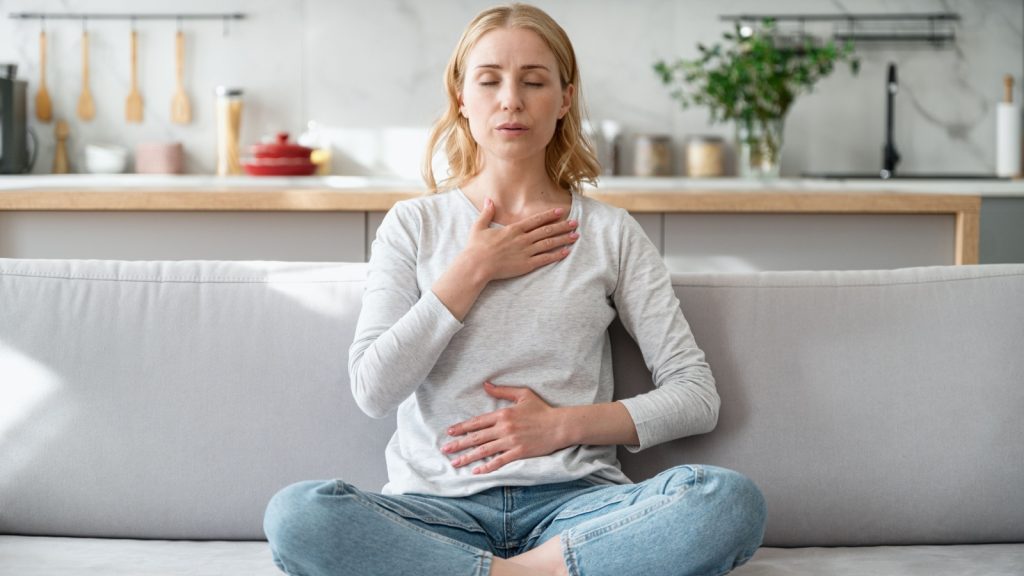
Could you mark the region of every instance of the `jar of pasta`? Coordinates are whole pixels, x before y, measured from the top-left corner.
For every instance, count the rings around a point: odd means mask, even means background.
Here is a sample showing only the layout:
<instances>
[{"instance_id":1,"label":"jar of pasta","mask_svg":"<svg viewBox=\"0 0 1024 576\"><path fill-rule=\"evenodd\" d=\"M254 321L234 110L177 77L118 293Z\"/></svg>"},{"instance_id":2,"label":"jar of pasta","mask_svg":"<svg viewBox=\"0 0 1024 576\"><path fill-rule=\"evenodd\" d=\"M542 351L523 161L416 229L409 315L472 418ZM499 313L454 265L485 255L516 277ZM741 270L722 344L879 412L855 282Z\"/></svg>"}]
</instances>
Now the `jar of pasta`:
<instances>
[{"instance_id":1,"label":"jar of pasta","mask_svg":"<svg viewBox=\"0 0 1024 576\"><path fill-rule=\"evenodd\" d=\"M242 174L242 169L239 154L240 127L242 110L242 99L243 91L238 88L219 86L216 90L217 159L217 166L216 173L220 176Z\"/></svg>"}]
</instances>

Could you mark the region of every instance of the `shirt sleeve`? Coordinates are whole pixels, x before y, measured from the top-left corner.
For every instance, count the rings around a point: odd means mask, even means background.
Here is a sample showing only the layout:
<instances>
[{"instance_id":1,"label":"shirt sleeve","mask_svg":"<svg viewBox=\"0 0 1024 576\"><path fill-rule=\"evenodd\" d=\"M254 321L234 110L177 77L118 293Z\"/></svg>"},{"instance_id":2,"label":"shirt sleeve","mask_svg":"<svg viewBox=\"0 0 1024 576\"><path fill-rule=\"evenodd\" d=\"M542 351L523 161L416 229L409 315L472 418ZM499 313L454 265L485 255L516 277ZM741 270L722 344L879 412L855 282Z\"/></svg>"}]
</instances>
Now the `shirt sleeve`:
<instances>
[{"instance_id":1,"label":"shirt sleeve","mask_svg":"<svg viewBox=\"0 0 1024 576\"><path fill-rule=\"evenodd\" d=\"M430 289L420 294L417 277L418 220L413 210L399 201L386 215L373 242L362 305L349 355L349 373L352 392L358 407L371 417L380 418L388 415L413 393L426 378L453 337L463 326Z\"/></svg>"},{"instance_id":2,"label":"shirt sleeve","mask_svg":"<svg viewBox=\"0 0 1024 576\"><path fill-rule=\"evenodd\" d=\"M632 216L623 210L617 280L612 298L622 324L637 343L653 379L654 390L621 401L633 419L639 438L639 445L625 447L632 453L666 441L711 431L717 423L720 401L712 374L703 352L697 345L672 286L670 275L658 251Z\"/></svg>"}]
</instances>

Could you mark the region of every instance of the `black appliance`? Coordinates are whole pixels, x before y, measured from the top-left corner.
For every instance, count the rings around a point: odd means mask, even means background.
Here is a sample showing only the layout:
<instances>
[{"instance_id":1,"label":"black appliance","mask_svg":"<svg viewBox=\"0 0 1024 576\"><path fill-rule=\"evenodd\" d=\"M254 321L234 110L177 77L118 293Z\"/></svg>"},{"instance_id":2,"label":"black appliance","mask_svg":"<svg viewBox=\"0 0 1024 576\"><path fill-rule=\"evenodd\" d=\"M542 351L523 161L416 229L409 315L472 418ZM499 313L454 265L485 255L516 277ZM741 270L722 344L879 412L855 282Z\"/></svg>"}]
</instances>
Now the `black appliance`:
<instances>
[{"instance_id":1,"label":"black appliance","mask_svg":"<svg viewBox=\"0 0 1024 576\"><path fill-rule=\"evenodd\" d=\"M0 174L21 174L31 171L35 158L37 144L33 135L33 151L29 154L28 141L31 132L28 126L27 101L27 82L16 79L17 64L0 64Z\"/></svg>"}]
</instances>

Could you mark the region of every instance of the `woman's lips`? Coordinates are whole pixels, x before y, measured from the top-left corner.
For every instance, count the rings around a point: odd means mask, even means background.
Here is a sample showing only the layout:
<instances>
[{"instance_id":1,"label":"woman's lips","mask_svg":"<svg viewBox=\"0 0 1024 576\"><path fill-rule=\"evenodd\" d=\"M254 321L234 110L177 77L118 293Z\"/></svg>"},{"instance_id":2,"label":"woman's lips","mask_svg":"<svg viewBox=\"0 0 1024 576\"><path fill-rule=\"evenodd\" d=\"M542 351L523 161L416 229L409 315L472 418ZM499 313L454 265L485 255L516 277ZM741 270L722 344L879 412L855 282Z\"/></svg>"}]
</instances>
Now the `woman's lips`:
<instances>
[{"instance_id":1,"label":"woman's lips","mask_svg":"<svg viewBox=\"0 0 1024 576\"><path fill-rule=\"evenodd\" d=\"M505 135L512 136L516 136L524 134L529 130L527 127L521 124L507 123L506 124L502 124L497 127L497 131Z\"/></svg>"}]
</instances>

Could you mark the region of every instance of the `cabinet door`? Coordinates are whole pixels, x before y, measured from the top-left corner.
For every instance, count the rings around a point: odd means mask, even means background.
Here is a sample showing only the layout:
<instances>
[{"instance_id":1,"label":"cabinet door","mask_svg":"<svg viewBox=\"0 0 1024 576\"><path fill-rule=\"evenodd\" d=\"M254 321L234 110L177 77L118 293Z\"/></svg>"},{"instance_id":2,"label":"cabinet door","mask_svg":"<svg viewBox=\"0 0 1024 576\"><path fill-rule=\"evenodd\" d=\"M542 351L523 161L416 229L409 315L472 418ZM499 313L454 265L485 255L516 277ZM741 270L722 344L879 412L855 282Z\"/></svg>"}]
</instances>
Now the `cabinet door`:
<instances>
[{"instance_id":1,"label":"cabinet door","mask_svg":"<svg viewBox=\"0 0 1024 576\"><path fill-rule=\"evenodd\" d=\"M0 213L0 257L150 260L257 260L362 262L365 257L365 212L170 212L10 211Z\"/></svg>"},{"instance_id":2,"label":"cabinet door","mask_svg":"<svg viewBox=\"0 0 1024 576\"><path fill-rule=\"evenodd\" d=\"M670 270L681 272L699 271L744 272L766 270L819 270L886 269L905 267L955 264L955 219L954 215L912 214L665 214L665 259Z\"/></svg>"}]
</instances>

